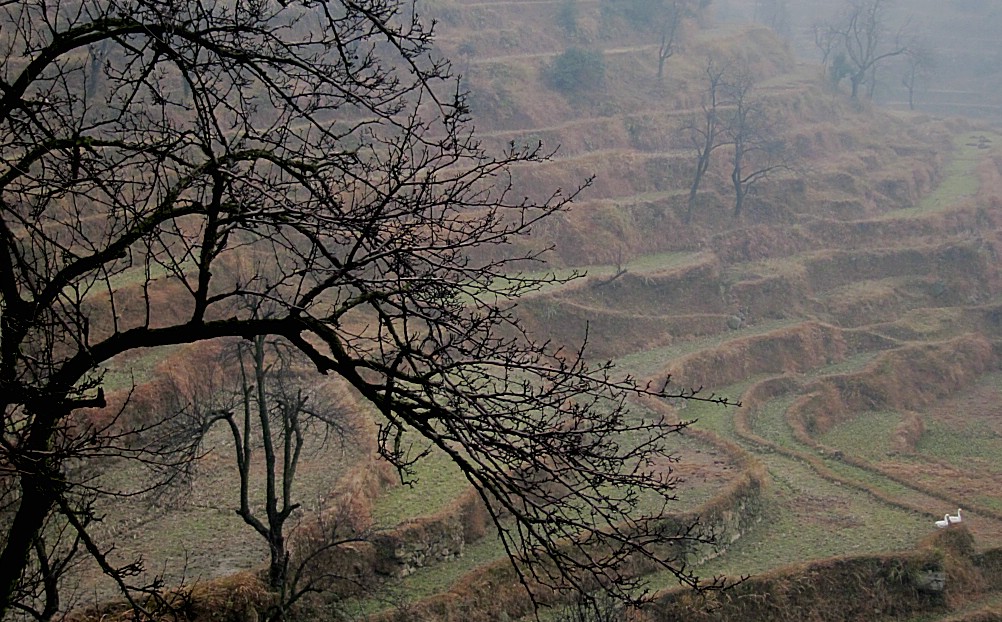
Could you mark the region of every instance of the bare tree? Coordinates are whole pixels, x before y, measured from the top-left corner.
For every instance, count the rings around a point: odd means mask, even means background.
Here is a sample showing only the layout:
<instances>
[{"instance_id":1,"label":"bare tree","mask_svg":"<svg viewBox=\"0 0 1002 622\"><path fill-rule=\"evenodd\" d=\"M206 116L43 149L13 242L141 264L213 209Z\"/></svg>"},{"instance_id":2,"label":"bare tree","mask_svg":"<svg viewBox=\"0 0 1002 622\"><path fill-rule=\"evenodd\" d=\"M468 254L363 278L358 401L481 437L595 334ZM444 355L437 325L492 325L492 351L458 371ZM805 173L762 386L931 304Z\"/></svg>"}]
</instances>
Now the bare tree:
<instances>
[{"instance_id":1,"label":"bare tree","mask_svg":"<svg viewBox=\"0 0 1002 622\"><path fill-rule=\"evenodd\" d=\"M412 3L389 0L164 3L152 0L31 0L0 5L0 136L3 160L0 173L0 469L11 482L0 537L0 619L19 606L33 567L49 562L36 552L49 519L64 520L89 556L127 593L138 566L114 567L85 519L93 514L74 491L106 492L88 478L105 460L139 456L142 425L121 416L109 424L91 409L106 408L105 373L121 354L141 349L265 335L285 339L322 374L337 373L384 417L379 450L405 475L418 457L397 441L407 432L450 456L485 500L523 583L571 590L604 584L626 601L634 598L628 569L639 557L661 566L687 585L701 585L689 568L661 552L664 544L709 538L696 530L666 531L659 513L638 510L640 497L672 501L675 481L663 465L671 460L669 434L685 424L626 416L630 395L667 393L618 378L609 365L588 366L582 350L560 351L527 335L513 313L517 296L556 279L523 276L512 267L539 259L538 252L515 253L504 246L568 204L575 191L532 200L511 193L510 167L546 159L538 148L487 155L470 132L463 97ZM253 314L249 299L272 309L268 317ZM87 50L98 50L105 62L93 63Z\"/></svg>"},{"instance_id":2,"label":"bare tree","mask_svg":"<svg viewBox=\"0 0 1002 622\"><path fill-rule=\"evenodd\" d=\"M659 38L658 65L657 78L659 82L663 80L665 62L674 55L677 49L683 19L691 15L687 0L672 0L666 5L664 13L661 18Z\"/></svg>"},{"instance_id":3,"label":"bare tree","mask_svg":"<svg viewBox=\"0 0 1002 622\"><path fill-rule=\"evenodd\" d=\"M837 44L837 35L829 25L819 23L814 25L812 29L815 46L821 54L822 77L828 76L830 60L835 52Z\"/></svg>"},{"instance_id":4,"label":"bare tree","mask_svg":"<svg viewBox=\"0 0 1002 622\"><path fill-rule=\"evenodd\" d=\"M909 49L900 30L889 43L885 13L885 0L848 0L841 14L815 29L816 42L827 60L833 50L841 60L840 68L849 79L852 99L857 99L860 87L869 82L872 90L877 67L886 59L905 54Z\"/></svg>"},{"instance_id":5,"label":"bare tree","mask_svg":"<svg viewBox=\"0 0 1002 622\"><path fill-rule=\"evenodd\" d=\"M66 604L66 595L61 593L60 587L65 575L78 560L77 554L81 544L80 539L65 521L61 521L55 516L50 516L43 532L32 545L32 561L18 587L19 592L15 599L15 608L22 616L42 622L55 619Z\"/></svg>"},{"instance_id":6,"label":"bare tree","mask_svg":"<svg viewBox=\"0 0 1002 622\"><path fill-rule=\"evenodd\" d=\"M696 164L689 190L685 222L690 222L693 216L701 183L711 164L712 153L724 144L720 139L720 117L718 109L724 76L724 70L710 58L705 68L706 84L702 105L702 114L686 126L685 130L696 156Z\"/></svg>"},{"instance_id":7,"label":"bare tree","mask_svg":"<svg viewBox=\"0 0 1002 622\"><path fill-rule=\"evenodd\" d=\"M280 620L305 593L318 590L316 585L302 581L304 566L292 567L288 527L290 520L301 505L294 494L297 470L304 451L319 451L332 442L344 444L351 441L355 434L343 413L343 409L324 383L309 383L297 361L297 352L289 344L260 335L232 345L230 353L236 364L208 373L202 369L169 379L167 420L153 440L156 453L180 454L181 458L170 464L165 472L169 482L188 484L199 464L209 433L218 423L227 429L239 485L236 513L267 542L269 551L267 584L278 597L271 618ZM328 542L313 543L331 547L363 539L363 534L343 530ZM219 381L207 380L210 375L223 375Z\"/></svg>"},{"instance_id":8,"label":"bare tree","mask_svg":"<svg viewBox=\"0 0 1002 622\"><path fill-rule=\"evenodd\" d=\"M727 80L723 87L726 104L721 132L725 143L731 147L731 180L735 198L733 216L738 217L742 214L746 199L759 182L780 171L791 169L791 163L788 156L786 146L774 121L770 116L764 103L753 95L754 79L748 70L738 67Z\"/></svg>"},{"instance_id":9,"label":"bare tree","mask_svg":"<svg viewBox=\"0 0 1002 622\"><path fill-rule=\"evenodd\" d=\"M689 0L614 0L603 4L603 10L610 14L622 16L641 32L652 33L658 38L658 65L657 76L659 83L663 78L665 62L676 53L682 34L684 20L698 16L700 10L705 9L709 2Z\"/></svg>"},{"instance_id":10,"label":"bare tree","mask_svg":"<svg viewBox=\"0 0 1002 622\"><path fill-rule=\"evenodd\" d=\"M905 57L906 64L904 73L902 77L902 85L907 89L909 110L915 110L915 92L924 82L928 80L936 65L936 58L931 46L927 41L917 40L910 45Z\"/></svg>"}]
</instances>

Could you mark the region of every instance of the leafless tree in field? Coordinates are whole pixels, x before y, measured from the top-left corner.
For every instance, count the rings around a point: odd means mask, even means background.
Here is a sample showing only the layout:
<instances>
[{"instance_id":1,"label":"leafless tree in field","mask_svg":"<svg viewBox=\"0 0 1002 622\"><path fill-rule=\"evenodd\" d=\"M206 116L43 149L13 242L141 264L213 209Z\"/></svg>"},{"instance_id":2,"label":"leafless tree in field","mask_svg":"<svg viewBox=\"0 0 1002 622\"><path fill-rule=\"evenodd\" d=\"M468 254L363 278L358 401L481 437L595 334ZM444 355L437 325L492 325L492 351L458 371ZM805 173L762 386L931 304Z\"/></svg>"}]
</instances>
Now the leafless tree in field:
<instances>
[{"instance_id":1,"label":"leafless tree in field","mask_svg":"<svg viewBox=\"0 0 1002 622\"><path fill-rule=\"evenodd\" d=\"M903 31L899 31L892 40L888 40L885 0L848 0L840 13L829 21L815 27L815 42L823 52L825 65L830 57L835 64L828 69L836 81L848 77L850 85L852 99L858 99L860 86L875 82L875 72L879 65L890 58L906 54L908 47Z\"/></svg>"},{"instance_id":2,"label":"leafless tree in field","mask_svg":"<svg viewBox=\"0 0 1002 622\"><path fill-rule=\"evenodd\" d=\"M905 68L902 78L902 85L906 88L908 95L908 103L910 111L915 109L915 93L929 78L936 66L936 56L930 44L926 41L920 39L913 42L905 55Z\"/></svg>"},{"instance_id":3,"label":"leafless tree in field","mask_svg":"<svg viewBox=\"0 0 1002 622\"><path fill-rule=\"evenodd\" d=\"M216 426L224 429L224 439L215 446L232 456L236 477L232 500L236 514L267 542L269 554L266 581L277 597L268 618L281 620L304 595L321 589L322 584L309 556L343 545L364 540L367 535L352 526L339 525L308 538L309 551L293 560L289 530L297 524L295 516L301 505L300 495L295 492L298 471L305 452L315 452L335 443L343 445L357 441L358 435L330 383L311 381L299 361L298 352L284 341L259 335L225 345L221 362L212 371L199 368L175 372L164 381L167 400L162 406L167 418L150 440L152 453L176 456L169 464L156 464L167 485L157 490L160 495L175 496L180 486L189 486L201 460L212 445L209 434ZM322 514L335 508L318 508Z\"/></svg>"},{"instance_id":4,"label":"leafless tree in field","mask_svg":"<svg viewBox=\"0 0 1002 622\"><path fill-rule=\"evenodd\" d=\"M663 80L665 62L674 55L678 48L679 41L682 31L683 20L694 15L686 0L672 0L664 6L664 13L660 16L659 35L658 63L657 78L659 82Z\"/></svg>"},{"instance_id":5,"label":"leafless tree in field","mask_svg":"<svg viewBox=\"0 0 1002 622\"><path fill-rule=\"evenodd\" d=\"M722 87L723 99L721 129L722 142L731 148L730 177L735 199L733 215L738 218L743 212L746 199L761 181L780 172L792 170L793 164L777 123L770 114L764 101L754 93L755 80L750 71L737 64L729 68L730 74L726 77Z\"/></svg>"},{"instance_id":6,"label":"leafless tree in field","mask_svg":"<svg viewBox=\"0 0 1002 622\"><path fill-rule=\"evenodd\" d=\"M701 113L686 125L684 131L696 156L696 162L687 200L686 222L690 222L694 213L701 184L711 164L713 151L724 145L721 134L719 106L722 104L721 91L724 85L725 69L716 61L709 59L703 73L706 78L705 89L701 106Z\"/></svg>"}]
</instances>

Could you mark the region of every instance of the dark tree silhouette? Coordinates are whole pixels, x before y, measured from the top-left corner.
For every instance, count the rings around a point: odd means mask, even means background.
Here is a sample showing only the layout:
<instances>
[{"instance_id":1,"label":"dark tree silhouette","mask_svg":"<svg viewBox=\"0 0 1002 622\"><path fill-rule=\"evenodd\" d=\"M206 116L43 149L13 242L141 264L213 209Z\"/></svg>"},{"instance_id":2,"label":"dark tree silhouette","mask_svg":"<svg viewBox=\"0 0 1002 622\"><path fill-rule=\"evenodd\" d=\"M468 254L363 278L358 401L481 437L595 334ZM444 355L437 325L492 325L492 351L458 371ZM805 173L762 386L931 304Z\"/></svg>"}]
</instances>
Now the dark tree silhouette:
<instances>
[{"instance_id":1,"label":"dark tree silhouette","mask_svg":"<svg viewBox=\"0 0 1002 622\"><path fill-rule=\"evenodd\" d=\"M325 582L310 573L311 556L328 548L362 540L366 535L349 526L323 532L319 541L314 537L304 558L293 560L289 539L293 515L301 506L294 489L303 452L317 450L335 442L344 445L358 438L344 410L344 404L327 384L308 378L296 350L286 342L259 335L227 345L219 365L172 371L162 382L164 399L160 406L168 416L151 440L153 453L178 457L158 473L167 485L157 493L173 497L179 485L190 486L213 427L225 427L236 473L236 514L267 542L269 553L267 583L277 597L267 617L282 620L293 605L308 593L321 590Z\"/></svg>"},{"instance_id":2,"label":"dark tree silhouette","mask_svg":"<svg viewBox=\"0 0 1002 622\"><path fill-rule=\"evenodd\" d=\"M725 101L722 111L721 134L723 143L731 147L731 181L735 199L733 215L738 218L743 212L746 198L753 192L757 184L768 177L782 171L791 170L793 166L785 143L775 121L769 113L764 102L753 94L754 80L751 72L739 65L735 65L721 87Z\"/></svg>"},{"instance_id":3,"label":"dark tree silhouette","mask_svg":"<svg viewBox=\"0 0 1002 622\"><path fill-rule=\"evenodd\" d=\"M657 78L659 82L663 79L665 62L676 53L683 33L682 28L684 20L697 17L710 5L709 0L625 0L605 0L602 7L604 14L622 16L629 23L640 31L652 34L658 39L658 61Z\"/></svg>"},{"instance_id":4,"label":"dark tree silhouette","mask_svg":"<svg viewBox=\"0 0 1002 622\"><path fill-rule=\"evenodd\" d=\"M754 14L755 19L767 26L779 35L783 39L789 41L793 35L790 13L788 4L786 0L758 0L755 5Z\"/></svg>"},{"instance_id":5,"label":"dark tree silhouette","mask_svg":"<svg viewBox=\"0 0 1002 622\"><path fill-rule=\"evenodd\" d=\"M581 351L560 351L527 335L512 313L517 296L552 280L516 272L542 251L518 252L510 243L568 204L575 191L531 199L512 192L510 167L544 160L546 153L515 148L493 156L482 151L467 125L465 102L412 4L389 0L219 2L139 0L30 1L0 4L0 120L3 162L0 174L0 472L5 480L0 548L0 619L17 607L32 607L30 580L53 559L44 554L50 520L61 521L126 593L138 566L115 567L87 525L94 512L77 491L105 492L89 476L105 456L138 457L137 428L126 418L97 418L92 409L106 406L104 374L118 356L135 350L232 338L279 337L302 353L319 373L340 375L383 416L381 454L405 474L416 459L399 441L408 432L450 456L485 500L523 583L571 590L603 584L624 599L634 598L627 572L638 556L660 565L691 586L698 579L661 546L701 535L666 531L651 496L669 503L676 482L662 466L671 457L668 433L685 425L629 415L626 400L635 393L664 394L616 377L608 365L588 366Z\"/></svg>"},{"instance_id":6,"label":"dark tree silhouette","mask_svg":"<svg viewBox=\"0 0 1002 622\"><path fill-rule=\"evenodd\" d=\"M708 60L705 70L706 86L702 103L702 114L686 125L684 130L696 156L696 162L687 200L686 223L690 222L693 216L701 183L710 166L713 152L724 144L721 135L719 106L721 102L721 91L725 74L725 70L712 60Z\"/></svg>"}]
</instances>

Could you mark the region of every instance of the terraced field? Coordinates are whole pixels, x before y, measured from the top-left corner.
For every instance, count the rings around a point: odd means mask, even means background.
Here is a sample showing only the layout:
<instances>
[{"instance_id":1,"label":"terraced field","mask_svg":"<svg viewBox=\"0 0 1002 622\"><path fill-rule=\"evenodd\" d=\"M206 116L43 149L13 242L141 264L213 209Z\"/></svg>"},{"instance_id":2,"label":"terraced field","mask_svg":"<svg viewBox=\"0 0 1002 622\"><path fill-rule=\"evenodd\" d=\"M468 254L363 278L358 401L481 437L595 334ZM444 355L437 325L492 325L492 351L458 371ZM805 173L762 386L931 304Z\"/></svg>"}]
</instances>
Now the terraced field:
<instances>
[{"instance_id":1,"label":"terraced field","mask_svg":"<svg viewBox=\"0 0 1002 622\"><path fill-rule=\"evenodd\" d=\"M740 410L685 402L637 407L676 410L678 418L695 419L691 434L679 442L680 512L694 512L724 495L747 469L764 469L766 483L754 521L701 567L703 574L737 576L762 573L813 559L910 550L935 530L933 521L960 506L979 548L1002 547L1002 492L992 485L1002 466L1002 437L994 415L1002 396L998 341L1002 308L997 271L1002 136L990 128L849 108L769 47L762 32L706 29L691 40L692 56L673 60L673 83L689 87L652 100L650 92L610 98L614 102L562 101L539 84L539 74L567 41L544 36L525 54L504 53L504 33L552 19L557 3L456 4L443 28L444 44L475 46L470 84L503 91L519 104L517 115L484 117L489 139L565 144L550 167L519 180L531 189L594 172L597 180L572 211L541 234L539 243L554 242L556 270L578 270L586 276L523 301L524 318L536 331L575 344L587 327L596 359L612 358L623 371L656 381L670 375L681 387L698 386L743 400ZM774 180L759 193L753 212L740 221L730 219L722 169L708 189L704 209L689 226L681 222L687 154L674 128L697 107L699 54L733 51L735 44L758 58L763 95L787 111L791 143L799 143L810 172ZM489 538L448 562L417 569L396 584L397 598L411 600L446 591L455 602L491 564L504 564L499 547ZM634 35L614 39L596 32L597 47L608 46L608 93L653 67L648 45ZM391 493L377 507L398 516L400 507L419 507L420 488ZM654 575L652 586L671 588L671 577ZM496 24L499 29L468 30L472 22ZM447 488L448 473L437 475L433 489ZM367 601L358 605L370 613L383 607Z\"/></svg>"},{"instance_id":2,"label":"terraced field","mask_svg":"<svg viewBox=\"0 0 1002 622\"><path fill-rule=\"evenodd\" d=\"M1002 418L1002 284L997 267L1002 238L1002 134L989 127L857 107L819 85L812 71L797 65L770 32L692 22L681 54L668 60L666 83L655 83L656 43L645 33L603 20L599 3L578 1L577 30L561 30L555 23L563 0L490 3L440 0L433 5L440 22L439 45L467 76L475 122L487 146L540 141L560 149L549 165L515 172L516 187L530 196L596 178L571 210L540 230L531 245L553 245L551 270L584 277L531 294L520 305L525 322L536 332L572 346L588 332L592 357L614 360L623 373L730 396L744 404L738 409L672 400L636 403L637 417L653 412L696 422L678 442L678 516L729 520L718 549L692 559L703 574L736 577L772 572L809 560L910 551L935 530L934 521L959 507L980 551L1002 545ZM375 595L336 603L339 612L387 620L444 619L443 611L472 620L518 619L528 613L515 585L504 585L504 551L490 535L453 538L473 513L465 480L447 461L433 455L420 465L414 486L387 488L371 505L373 523L396 537L389 576ZM758 94L782 121L783 137L804 166L764 181L740 220L733 217L724 157L709 172L693 222L683 220L693 159L680 131L699 112L707 56L744 61L759 79ZM557 54L572 44L605 49L606 80L603 92L564 96L546 87L542 76ZM993 605L991 591L920 619L939 620ZM668 576L652 575L649 582L655 590L674 588ZM251 567L253 555L244 555L232 568ZM358 456L336 457L346 472ZM232 569L201 568L208 577Z\"/></svg>"}]
</instances>

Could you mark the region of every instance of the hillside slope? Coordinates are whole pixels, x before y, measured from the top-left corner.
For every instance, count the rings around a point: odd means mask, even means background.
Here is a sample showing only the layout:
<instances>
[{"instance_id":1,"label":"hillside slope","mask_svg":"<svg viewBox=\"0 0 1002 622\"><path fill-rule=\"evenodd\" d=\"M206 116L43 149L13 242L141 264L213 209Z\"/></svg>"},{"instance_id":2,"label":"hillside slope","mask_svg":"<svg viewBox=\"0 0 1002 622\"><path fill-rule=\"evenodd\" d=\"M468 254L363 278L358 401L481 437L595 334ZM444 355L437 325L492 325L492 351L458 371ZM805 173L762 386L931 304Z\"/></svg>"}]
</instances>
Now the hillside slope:
<instances>
[{"instance_id":1,"label":"hillside slope","mask_svg":"<svg viewBox=\"0 0 1002 622\"><path fill-rule=\"evenodd\" d=\"M638 416L664 415L697 421L679 444L676 473L683 479L672 520L700 517L723 535L720 549L686 552L705 575L766 575L746 593L752 601L792 564L813 576L855 565L833 560L910 556L944 513L964 508L965 528L981 551L1002 545L1002 426L995 415L1002 396L1002 300L997 258L1002 250L1002 134L992 127L858 106L820 83L814 69L798 65L774 34L763 28L719 26L706 14L685 23L679 52L667 61L663 82L656 79L658 43L655 34L603 11L604 2L557 0L488 2L437 0L431 4L442 53L454 59L469 89L472 119L486 148L539 143L556 154L546 165L514 171L515 191L532 197L575 188L594 176L570 210L542 226L527 244L552 248L549 266L526 266L527 270L579 271L586 276L526 297L521 306L523 320L537 334L574 348L588 335L590 357L614 360L624 373L739 398L741 409L668 401L636 404ZM500 549L470 504L462 477L432 455L416 486L383 491L371 508L376 525L399 528L381 541L377 596L335 603L336 609L385 619L515 620L529 611ZM726 148L716 151L691 221L686 218L688 191L696 160L685 128L703 115L708 58L727 67L744 67L755 80L753 93L775 119L774 136L786 145L791 165L760 183L740 217L734 217ZM559 55L573 46L602 52L605 79L593 89L559 92L546 80ZM986 579L984 595L965 587L964 596L935 602L936 617L992 594ZM250 555L236 562L191 568L207 577L254 566ZM669 577L651 575L653 589L674 588ZM571 29L566 7L575 6ZM812 608L805 599L789 607Z\"/></svg>"},{"instance_id":2,"label":"hillside slope","mask_svg":"<svg viewBox=\"0 0 1002 622\"><path fill-rule=\"evenodd\" d=\"M1002 545L1002 496L993 484L1002 469L1002 442L993 413L1002 393L999 363L1002 303L997 265L1002 219L1002 137L989 127L856 106L819 83L813 69L798 66L767 30L689 22L682 53L668 60L664 83L655 81L657 45L649 35L603 16L600 4L578 2L577 30L570 34L559 26L561 2L453 3L441 5L443 51L459 56L472 93L474 120L488 144L533 143L560 147L552 163L517 176L526 194L573 186L594 173L595 179L571 210L539 232L534 243L553 245L552 266L561 271L574 268L588 276L524 300L523 318L536 332L573 346L587 334L592 357L615 360L624 372L742 398L740 411L690 405L677 416L697 419L693 433L735 444L740 455L691 472L693 486L733 472L750 459L769 474L758 518L704 568L706 574L752 575L812 559L910 550L932 531L939 515L964 507L966 525L980 548ZM710 56L752 68L758 96L780 120L781 134L799 165L761 184L745 214L734 219L725 152L721 151L700 194L700 208L691 222L684 221L688 184L696 160L683 130L701 112L705 63ZM575 44L605 50L606 80L600 89L568 96L548 88L545 76L558 54ZM519 610L462 597L474 579L465 579L427 611L461 610L479 620ZM404 593L439 573L454 577L472 567L452 561L453 570L422 569L401 584ZM682 444L681 469L702 450Z\"/></svg>"}]
</instances>

